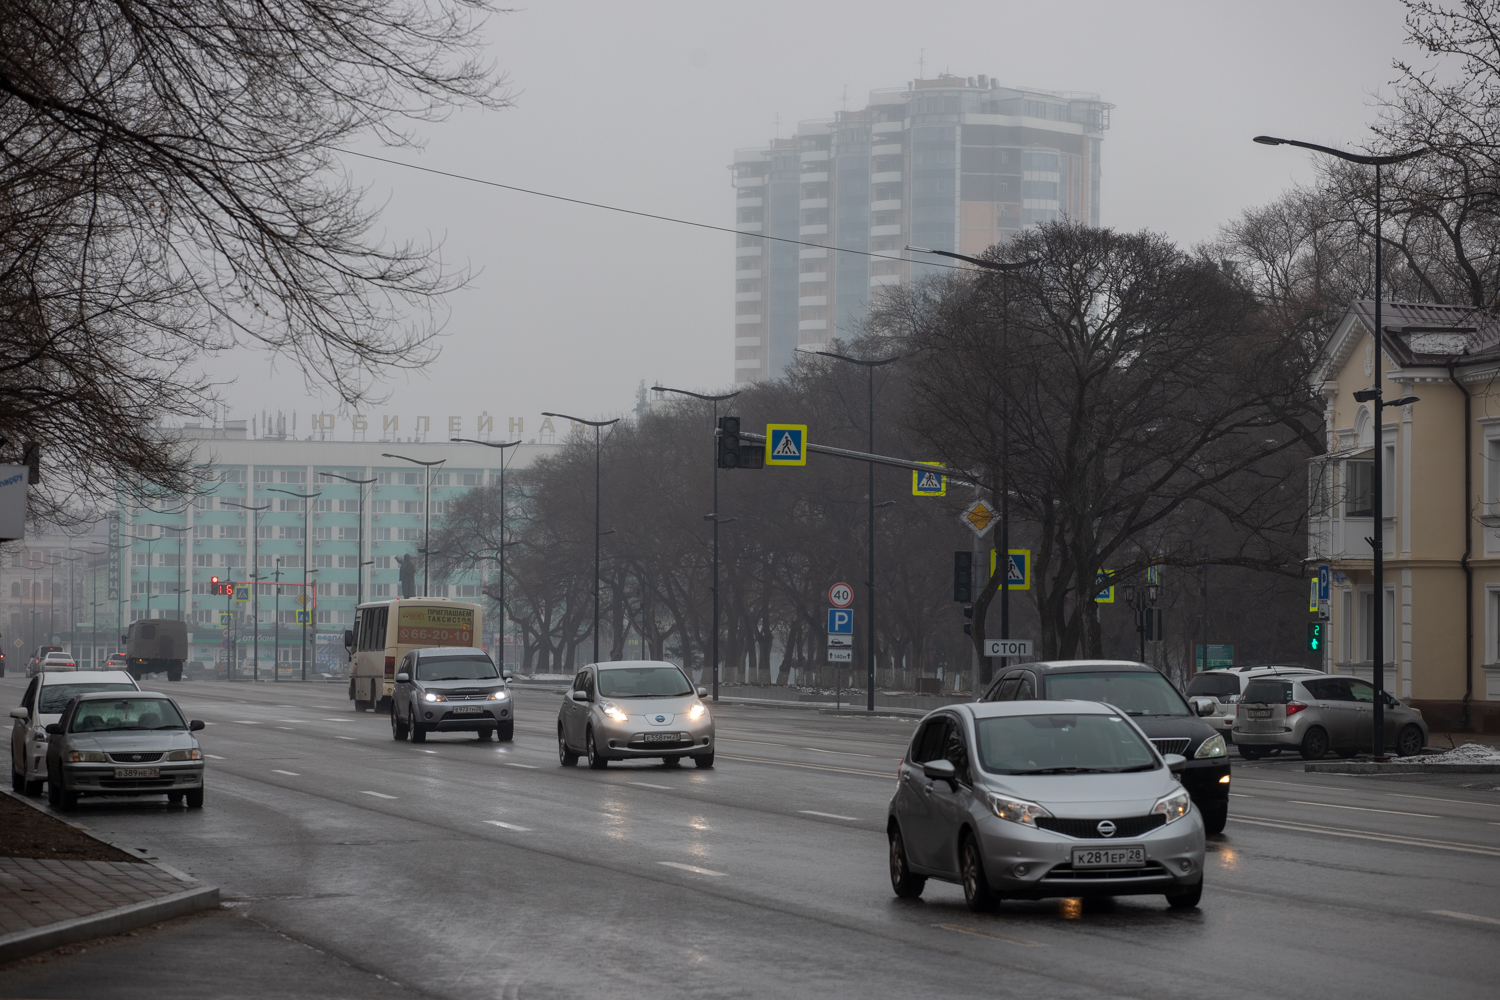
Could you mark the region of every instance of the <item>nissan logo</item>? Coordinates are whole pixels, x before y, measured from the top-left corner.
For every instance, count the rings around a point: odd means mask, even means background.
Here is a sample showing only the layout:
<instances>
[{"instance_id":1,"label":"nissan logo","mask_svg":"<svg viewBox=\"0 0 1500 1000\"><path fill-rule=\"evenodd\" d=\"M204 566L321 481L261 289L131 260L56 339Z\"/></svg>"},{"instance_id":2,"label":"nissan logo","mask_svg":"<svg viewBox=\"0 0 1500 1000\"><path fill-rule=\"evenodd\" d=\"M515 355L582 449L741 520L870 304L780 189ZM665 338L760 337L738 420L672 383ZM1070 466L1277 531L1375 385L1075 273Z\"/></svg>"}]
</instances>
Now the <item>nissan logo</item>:
<instances>
[{"instance_id":1,"label":"nissan logo","mask_svg":"<svg viewBox=\"0 0 1500 1000\"><path fill-rule=\"evenodd\" d=\"M1117 830L1116 825L1111 821L1106 819L1099 822L1096 827L1097 831L1101 837L1108 838L1114 836Z\"/></svg>"},{"instance_id":2,"label":"nissan logo","mask_svg":"<svg viewBox=\"0 0 1500 1000\"><path fill-rule=\"evenodd\" d=\"M142 760L142 756L140 754L132 755L132 760L137 762Z\"/></svg>"},{"instance_id":3,"label":"nissan logo","mask_svg":"<svg viewBox=\"0 0 1500 1000\"><path fill-rule=\"evenodd\" d=\"M666 721L666 717L663 715L657 715L654 720L658 723L663 723Z\"/></svg>"}]
</instances>

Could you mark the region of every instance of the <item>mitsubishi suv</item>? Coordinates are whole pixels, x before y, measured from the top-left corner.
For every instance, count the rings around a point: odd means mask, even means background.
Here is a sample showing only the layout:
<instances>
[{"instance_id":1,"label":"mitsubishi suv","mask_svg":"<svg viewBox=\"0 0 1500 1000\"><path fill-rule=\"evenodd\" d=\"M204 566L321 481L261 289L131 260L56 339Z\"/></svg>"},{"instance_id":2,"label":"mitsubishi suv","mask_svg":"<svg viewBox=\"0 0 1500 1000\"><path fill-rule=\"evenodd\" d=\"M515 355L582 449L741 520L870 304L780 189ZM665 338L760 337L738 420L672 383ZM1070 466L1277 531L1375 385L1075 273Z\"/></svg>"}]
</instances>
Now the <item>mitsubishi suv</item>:
<instances>
[{"instance_id":1,"label":"mitsubishi suv","mask_svg":"<svg viewBox=\"0 0 1500 1000\"><path fill-rule=\"evenodd\" d=\"M470 647L429 647L409 651L396 668L390 711L392 739L423 743L430 732L475 732L481 741L497 735L502 742L512 740L514 729L514 710L507 683L510 675L501 673L483 650Z\"/></svg>"}]
</instances>

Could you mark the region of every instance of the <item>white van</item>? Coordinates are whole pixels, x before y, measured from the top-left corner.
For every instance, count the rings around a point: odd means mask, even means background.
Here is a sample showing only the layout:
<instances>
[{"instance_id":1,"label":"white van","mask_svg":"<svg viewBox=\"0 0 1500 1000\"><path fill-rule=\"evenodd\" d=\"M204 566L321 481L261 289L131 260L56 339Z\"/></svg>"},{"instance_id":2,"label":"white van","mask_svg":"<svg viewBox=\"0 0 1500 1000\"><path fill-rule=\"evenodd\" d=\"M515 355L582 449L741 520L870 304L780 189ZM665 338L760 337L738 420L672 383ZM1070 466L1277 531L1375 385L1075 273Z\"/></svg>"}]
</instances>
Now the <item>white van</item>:
<instances>
[{"instance_id":1,"label":"white van","mask_svg":"<svg viewBox=\"0 0 1500 1000\"><path fill-rule=\"evenodd\" d=\"M356 711L388 710L394 686L395 665L409 650L432 647L482 647L482 609L475 604L440 598L405 598L360 605L356 612L354 627L344 635L350 654L349 697Z\"/></svg>"}]
</instances>

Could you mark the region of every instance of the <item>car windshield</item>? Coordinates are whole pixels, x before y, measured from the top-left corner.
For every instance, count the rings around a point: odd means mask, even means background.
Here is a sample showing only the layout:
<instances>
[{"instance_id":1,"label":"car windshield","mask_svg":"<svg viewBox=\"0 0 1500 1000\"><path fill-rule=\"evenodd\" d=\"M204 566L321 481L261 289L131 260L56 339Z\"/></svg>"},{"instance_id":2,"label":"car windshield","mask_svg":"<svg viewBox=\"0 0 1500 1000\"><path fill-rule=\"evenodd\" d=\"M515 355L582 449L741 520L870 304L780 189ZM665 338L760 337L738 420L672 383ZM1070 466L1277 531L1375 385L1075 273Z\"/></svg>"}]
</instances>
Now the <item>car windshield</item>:
<instances>
[{"instance_id":1,"label":"car windshield","mask_svg":"<svg viewBox=\"0 0 1500 1000\"><path fill-rule=\"evenodd\" d=\"M131 698L116 701L108 700L86 701L79 704L73 716L69 731L75 733L133 730L186 729L187 725L173 703L165 699L151 698Z\"/></svg>"},{"instance_id":2,"label":"car windshield","mask_svg":"<svg viewBox=\"0 0 1500 1000\"><path fill-rule=\"evenodd\" d=\"M494 679L499 676L494 664L487 656L468 655L448 657L419 657L416 666L416 679L422 681L468 680L485 680Z\"/></svg>"},{"instance_id":3,"label":"car windshield","mask_svg":"<svg viewBox=\"0 0 1500 1000\"><path fill-rule=\"evenodd\" d=\"M598 677L598 689L601 696L616 698L677 697L692 694L692 688L684 674L674 666L646 666L637 667L600 669Z\"/></svg>"},{"instance_id":4,"label":"car windshield","mask_svg":"<svg viewBox=\"0 0 1500 1000\"><path fill-rule=\"evenodd\" d=\"M980 764L985 771L1003 774L1091 773L1147 770L1157 766L1155 754L1133 727L1119 715L1089 714L1049 714L984 718L976 721Z\"/></svg>"},{"instance_id":5,"label":"car windshield","mask_svg":"<svg viewBox=\"0 0 1500 1000\"><path fill-rule=\"evenodd\" d=\"M1131 715L1184 716L1191 714L1184 699L1164 677L1155 671L1100 670L1096 671L1056 673L1046 677L1046 695L1048 700L1081 700L1105 702Z\"/></svg>"},{"instance_id":6,"label":"car windshield","mask_svg":"<svg viewBox=\"0 0 1500 1000\"><path fill-rule=\"evenodd\" d=\"M1207 671L1194 676L1187 688L1187 696L1220 697L1239 694L1239 677L1222 671Z\"/></svg>"},{"instance_id":7,"label":"car windshield","mask_svg":"<svg viewBox=\"0 0 1500 1000\"><path fill-rule=\"evenodd\" d=\"M126 683L77 683L75 684L48 684L41 689L39 714L60 714L73 697L83 694L102 691L136 690L134 685Z\"/></svg>"},{"instance_id":8,"label":"car windshield","mask_svg":"<svg viewBox=\"0 0 1500 1000\"><path fill-rule=\"evenodd\" d=\"M1247 685L1242 702L1256 704L1285 704L1291 700L1292 690L1292 683L1286 680L1256 679Z\"/></svg>"}]
</instances>

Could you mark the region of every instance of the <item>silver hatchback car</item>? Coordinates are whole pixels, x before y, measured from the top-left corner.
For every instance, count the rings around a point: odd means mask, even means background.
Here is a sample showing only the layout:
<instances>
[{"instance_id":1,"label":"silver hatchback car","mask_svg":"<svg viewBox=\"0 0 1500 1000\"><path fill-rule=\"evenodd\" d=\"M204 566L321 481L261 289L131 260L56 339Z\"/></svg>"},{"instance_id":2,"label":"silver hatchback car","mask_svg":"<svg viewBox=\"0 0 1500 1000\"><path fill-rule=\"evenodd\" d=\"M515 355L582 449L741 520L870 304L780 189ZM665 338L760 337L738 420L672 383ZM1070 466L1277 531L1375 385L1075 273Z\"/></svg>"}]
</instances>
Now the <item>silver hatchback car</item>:
<instances>
[{"instance_id":1,"label":"silver hatchback car","mask_svg":"<svg viewBox=\"0 0 1500 1000\"><path fill-rule=\"evenodd\" d=\"M1232 741L1237 704L1250 681L1263 676L1323 676L1322 672L1305 667L1273 665L1247 665L1235 667L1207 669L1196 673L1188 684L1185 694L1191 699L1206 698L1212 701L1211 711L1203 719L1223 736L1228 743Z\"/></svg>"},{"instance_id":2,"label":"silver hatchback car","mask_svg":"<svg viewBox=\"0 0 1500 1000\"><path fill-rule=\"evenodd\" d=\"M898 897L920 896L928 878L961 882L969 909L988 912L1001 900L1162 893L1174 909L1198 906L1202 891L1205 833L1202 816L1172 771L1187 762L1180 754L1161 755L1127 714L1098 702L1031 700L958 704L930 713L919 726L898 769L898 786L888 808L889 874Z\"/></svg>"},{"instance_id":3,"label":"silver hatchback car","mask_svg":"<svg viewBox=\"0 0 1500 1000\"><path fill-rule=\"evenodd\" d=\"M1297 749L1306 760L1319 760L1331 749L1341 757L1352 757L1372 748L1375 690L1372 684L1357 678L1338 675L1315 674L1290 677L1263 677L1251 680L1237 704L1232 737L1241 757L1252 760L1283 749ZM1406 757L1418 754L1427 745L1428 727L1419 711L1384 694L1383 745Z\"/></svg>"},{"instance_id":4,"label":"silver hatchback car","mask_svg":"<svg viewBox=\"0 0 1500 1000\"><path fill-rule=\"evenodd\" d=\"M700 769L714 766L715 747L713 719L702 699L708 693L702 687L695 690L686 674L675 664L659 661L617 661L589 665L579 672L560 709L557 727L559 759L563 766L575 766L580 756L586 756L590 767L602 770L611 760L660 757L666 766L675 766L689 756Z\"/></svg>"}]
</instances>

